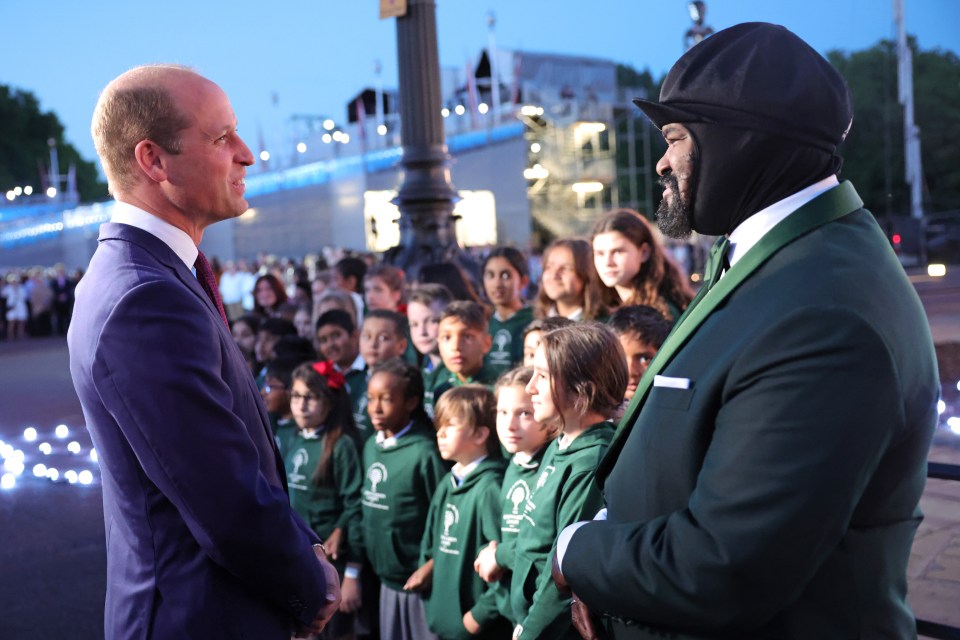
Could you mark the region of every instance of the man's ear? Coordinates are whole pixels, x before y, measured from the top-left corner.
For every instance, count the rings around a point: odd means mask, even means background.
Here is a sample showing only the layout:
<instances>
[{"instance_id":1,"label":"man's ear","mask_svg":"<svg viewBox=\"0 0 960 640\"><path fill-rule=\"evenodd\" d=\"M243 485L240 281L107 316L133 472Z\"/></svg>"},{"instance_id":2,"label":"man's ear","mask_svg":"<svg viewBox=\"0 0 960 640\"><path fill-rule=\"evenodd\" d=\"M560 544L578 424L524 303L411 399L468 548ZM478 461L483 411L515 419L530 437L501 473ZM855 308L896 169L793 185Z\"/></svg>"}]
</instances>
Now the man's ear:
<instances>
[{"instance_id":1,"label":"man's ear","mask_svg":"<svg viewBox=\"0 0 960 640\"><path fill-rule=\"evenodd\" d=\"M151 140L142 140L135 145L134 153L135 159L140 171L153 181L158 182L164 182L167 178L167 171L166 162L167 152Z\"/></svg>"}]
</instances>

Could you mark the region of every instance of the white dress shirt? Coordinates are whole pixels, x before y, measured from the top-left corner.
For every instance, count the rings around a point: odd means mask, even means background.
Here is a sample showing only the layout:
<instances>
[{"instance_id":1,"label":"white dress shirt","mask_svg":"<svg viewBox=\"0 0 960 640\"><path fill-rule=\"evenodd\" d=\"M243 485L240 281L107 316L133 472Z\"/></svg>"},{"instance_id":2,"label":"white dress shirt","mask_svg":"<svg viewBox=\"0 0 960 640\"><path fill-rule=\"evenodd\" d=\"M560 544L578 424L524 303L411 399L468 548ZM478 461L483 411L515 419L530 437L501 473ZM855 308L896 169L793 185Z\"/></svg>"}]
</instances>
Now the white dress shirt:
<instances>
[{"instance_id":1,"label":"white dress shirt","mask_svg":"<svg viewBox=\"0 0 960 640\"><path fill-rule=\"evenodd\" d=\"M184 263L189 269L193 270L199 251L192 239L186 232L154 215L125 202L116 201L111 218L111 222L129 225L147 232L164 242Z\"/></svg>"}]
</instances>

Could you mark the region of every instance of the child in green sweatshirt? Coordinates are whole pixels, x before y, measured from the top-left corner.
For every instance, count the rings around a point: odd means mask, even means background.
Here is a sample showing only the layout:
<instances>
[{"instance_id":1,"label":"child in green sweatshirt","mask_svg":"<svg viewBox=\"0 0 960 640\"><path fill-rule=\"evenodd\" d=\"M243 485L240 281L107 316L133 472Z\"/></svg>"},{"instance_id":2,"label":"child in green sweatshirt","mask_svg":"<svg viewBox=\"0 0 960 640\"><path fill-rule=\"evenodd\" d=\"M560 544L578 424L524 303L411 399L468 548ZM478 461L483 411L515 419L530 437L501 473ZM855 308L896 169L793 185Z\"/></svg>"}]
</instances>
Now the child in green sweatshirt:
<instances>
[{"instance_id":1,"label":"child in green sweatshirt","mask_svg":"<svg viewBox=\"0 0 960 640\"><path fill-rule=\"evenodd\" d=\"M423 410L423 382L418 368L397 357L377 362L373 368L367 390L367 409L376 436L365 441L363 456L364 477L362 495L362 547L373 571L380 580L380 636L382 640L429 640L436 637L428 630L421 593L404 589L409 576L417 569L430 500L447 469L439 454L432 424Z\"/></svg>"},{"instance_id":2,"label":"child in green sweatshirt","mask_svg":"<svg viewBox=\"0 0 960 640\"><path fill-rule=\"evenodd\" d=\"M499 539L500 495L504 464L493 431L495 416L495 401L492 391L480 385L465 385L448 390L436 404L437 441L441 455L445 460L456 463L450 473L444 477L431 502L426 529L421 548L421 565L405 584L407 589L420 589L432 584L432 590L426 601L426 612L430 629L444 640L465 640L472 638L495 640L509 636L510 624L498 614L495 589L481 580L473 570L473 562L478 551L489 541Z\"/></svg>"},{"instance_id":3,"label":"child in green sweatshirt","mask_svg":"<svg viewBox=\"0 0 960 640\"><path fill-rule=\"evenodd\" d=\"M569 595L561 594L551 577L551 560L557 536L564 527L577 521L593 518L603 505L602 496L594 481L595 470L612 438L614 426L610 421L622 402L628 375L622 348L615 334L607 327L596 322L587 322L564 327L544 333L534 356L534 374L526 390L531 394L535 420L545 425L558 427L561 435L547 446L533 491L523 507L523 520L516 538L510 594L513 612L517 623L512 637L525 639L579 639L571 623Z\"/></svg>"},{"instance_id":4,"label":"child in green sweatshirt","mask_svg":"<svg viewBox=\"0 0 960 640\"><path fill-rule=\"evenodd\" d=\"M290 407L295 425L281 426L276 435L283 455L291 504L294 509L323 540L326 553L339 572L342 586L342 600L340 609L326 626L330 638L352 637L355 632L355 613L361 602L361 592L357 578L361 564L357 551L346 543L360 525L360 501L361 473L358 446L359 437L354 424L344 376L331 361L300 364L291 374Z\"/></svg>"},{"instance_id":5,"label":"child in green sweatshirt","mask_svg":"<svg viewBox=\"0 0 960 640\"><path fill-rule=\"evenodd\" d=\"M494 307L494 312L489 321L488 331L492 339L492 346L486 357L486 364L499 374L503 374L521 363L523 355L523 333L525 328L533 319L533 308L524 305L523 292L529 282L527 262L524 256L518 249L508 246L497 246L492 249L485 259L482 268L482 278L484 290L488 299Z\"/></svg>"},{"instance_id":6,"label":"child in green sweatshirt","mask_svg":"<svg viewBox=\"0 0 960 640\"><path fill-rule=\"evenodd\" d=\"M515 624L514 614L510 604L509 591L517 535L524 519L524 509L540 474L540 465L547 447L557 434L557 428L542 425L533 418L532 398L525 390L533 375L533 367L520 367L507 372L498 380L496 388L497 402L497 432L501 445L512 457L505 472L501 493L501 515L500 541L492 541L482 549L474 564L477 573L484 580L495 584L498 608L501 614Z\"/></svg>"}]
</instances>

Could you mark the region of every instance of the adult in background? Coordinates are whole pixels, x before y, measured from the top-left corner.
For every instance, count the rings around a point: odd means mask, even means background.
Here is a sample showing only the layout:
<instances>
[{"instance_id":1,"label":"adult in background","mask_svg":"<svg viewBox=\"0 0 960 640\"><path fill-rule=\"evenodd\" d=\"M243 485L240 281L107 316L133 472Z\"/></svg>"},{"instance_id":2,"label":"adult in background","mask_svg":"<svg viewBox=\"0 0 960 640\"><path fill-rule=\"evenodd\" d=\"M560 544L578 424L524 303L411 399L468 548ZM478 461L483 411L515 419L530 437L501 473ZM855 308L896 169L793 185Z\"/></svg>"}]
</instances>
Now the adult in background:
<instances>
[{"instance_id":1,"label":"adult in background","mask_svg":"<svg viewBox=\"0 0 960 640\"><path fill-rule=\"evenodd\" d=\"M337 607L340 586L316 536L290 508L283 466L270 433L267 413L243 358L230 333L211 268L197 247L207 226L245 212L244 176L254 157L236 132L236 119L227 96L218 86L187 68L155 64L130 70L106 85L93 117L93 137L116 204L111 222L101 226L98 248L77 290L75 312L68 336L73 378L101 464L108 561L105 631L106 638L289 638L292 631L319 631Z\"/></svg>"},{"instance_id":2,"label":"adult in background","mask_svg":"<svg viewBox=\"0 0 960 640\"><path fill-rule=\"evenodd\" d=\"M53 312L55 328L58 335L66 336L72 312L74 301L74 292L75 284L68 275L64 264L59 263L54 266L54 275L50 278L49 285L54 295L53 302Z\"/></svg>"},{"instance_id":3,"label":"adult in background","mask_svg":"<svg viewBox=\"0 0 960 640\"><path fill-rule=\"evenodd\" d=\"M915 621L906 599L908 557L921 514L918 507L926 476L926 457L937 418L938 377L931 337L921 304L882 231L849 182L837 182L842 161L836 152L852 123L851 97L842 76L820 55L785 27L749 22L718 32L683 55L665 79L659 102L635 101L663 133L668 148L656 166L665 190L658 223L666 234L680 238L691 230L719 237L703 290L648 366L597 474L607 503L607 520L574 524L558 537L555 579L573 588L575 620L590 621L585 604L615 638L692 637L807 639L916 637Z\"/></svg>"}]
</instances>

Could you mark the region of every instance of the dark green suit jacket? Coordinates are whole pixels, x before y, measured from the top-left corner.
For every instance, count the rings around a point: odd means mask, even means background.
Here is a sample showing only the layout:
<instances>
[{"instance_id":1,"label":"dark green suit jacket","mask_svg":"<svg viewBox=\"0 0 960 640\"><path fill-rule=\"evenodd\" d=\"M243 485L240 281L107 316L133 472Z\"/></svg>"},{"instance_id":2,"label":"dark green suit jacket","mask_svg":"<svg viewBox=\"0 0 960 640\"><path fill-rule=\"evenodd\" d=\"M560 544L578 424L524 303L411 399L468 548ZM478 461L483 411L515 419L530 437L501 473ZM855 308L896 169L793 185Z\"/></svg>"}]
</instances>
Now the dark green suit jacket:
<instances>
[{"instance_id":1,"label":"dark green suit jacket","mask_svg":"<svg viewBox=\"0 0 960 640\"><path fill-rule=\"evenodd\" d=\"M925 482L926 456L937 417L938 377L930 334L921 303L879 228L847 182L816 198L786 219L844 205L836 194L853 194L852 213L788 240L762 260L749 260L758 243L701 302L707 315L681 345L657 356L648 372L672 379L651 385L642 402L629 410L597 476L604 489L609 521L584 525L574 534L563 560L563 572L580 598L604 617L615 638L691 637L700 638L906 638L915 635L915 622L906 601L906 568L913 536L921 518L918 503Z\"/></svg>"}]
</instances>

